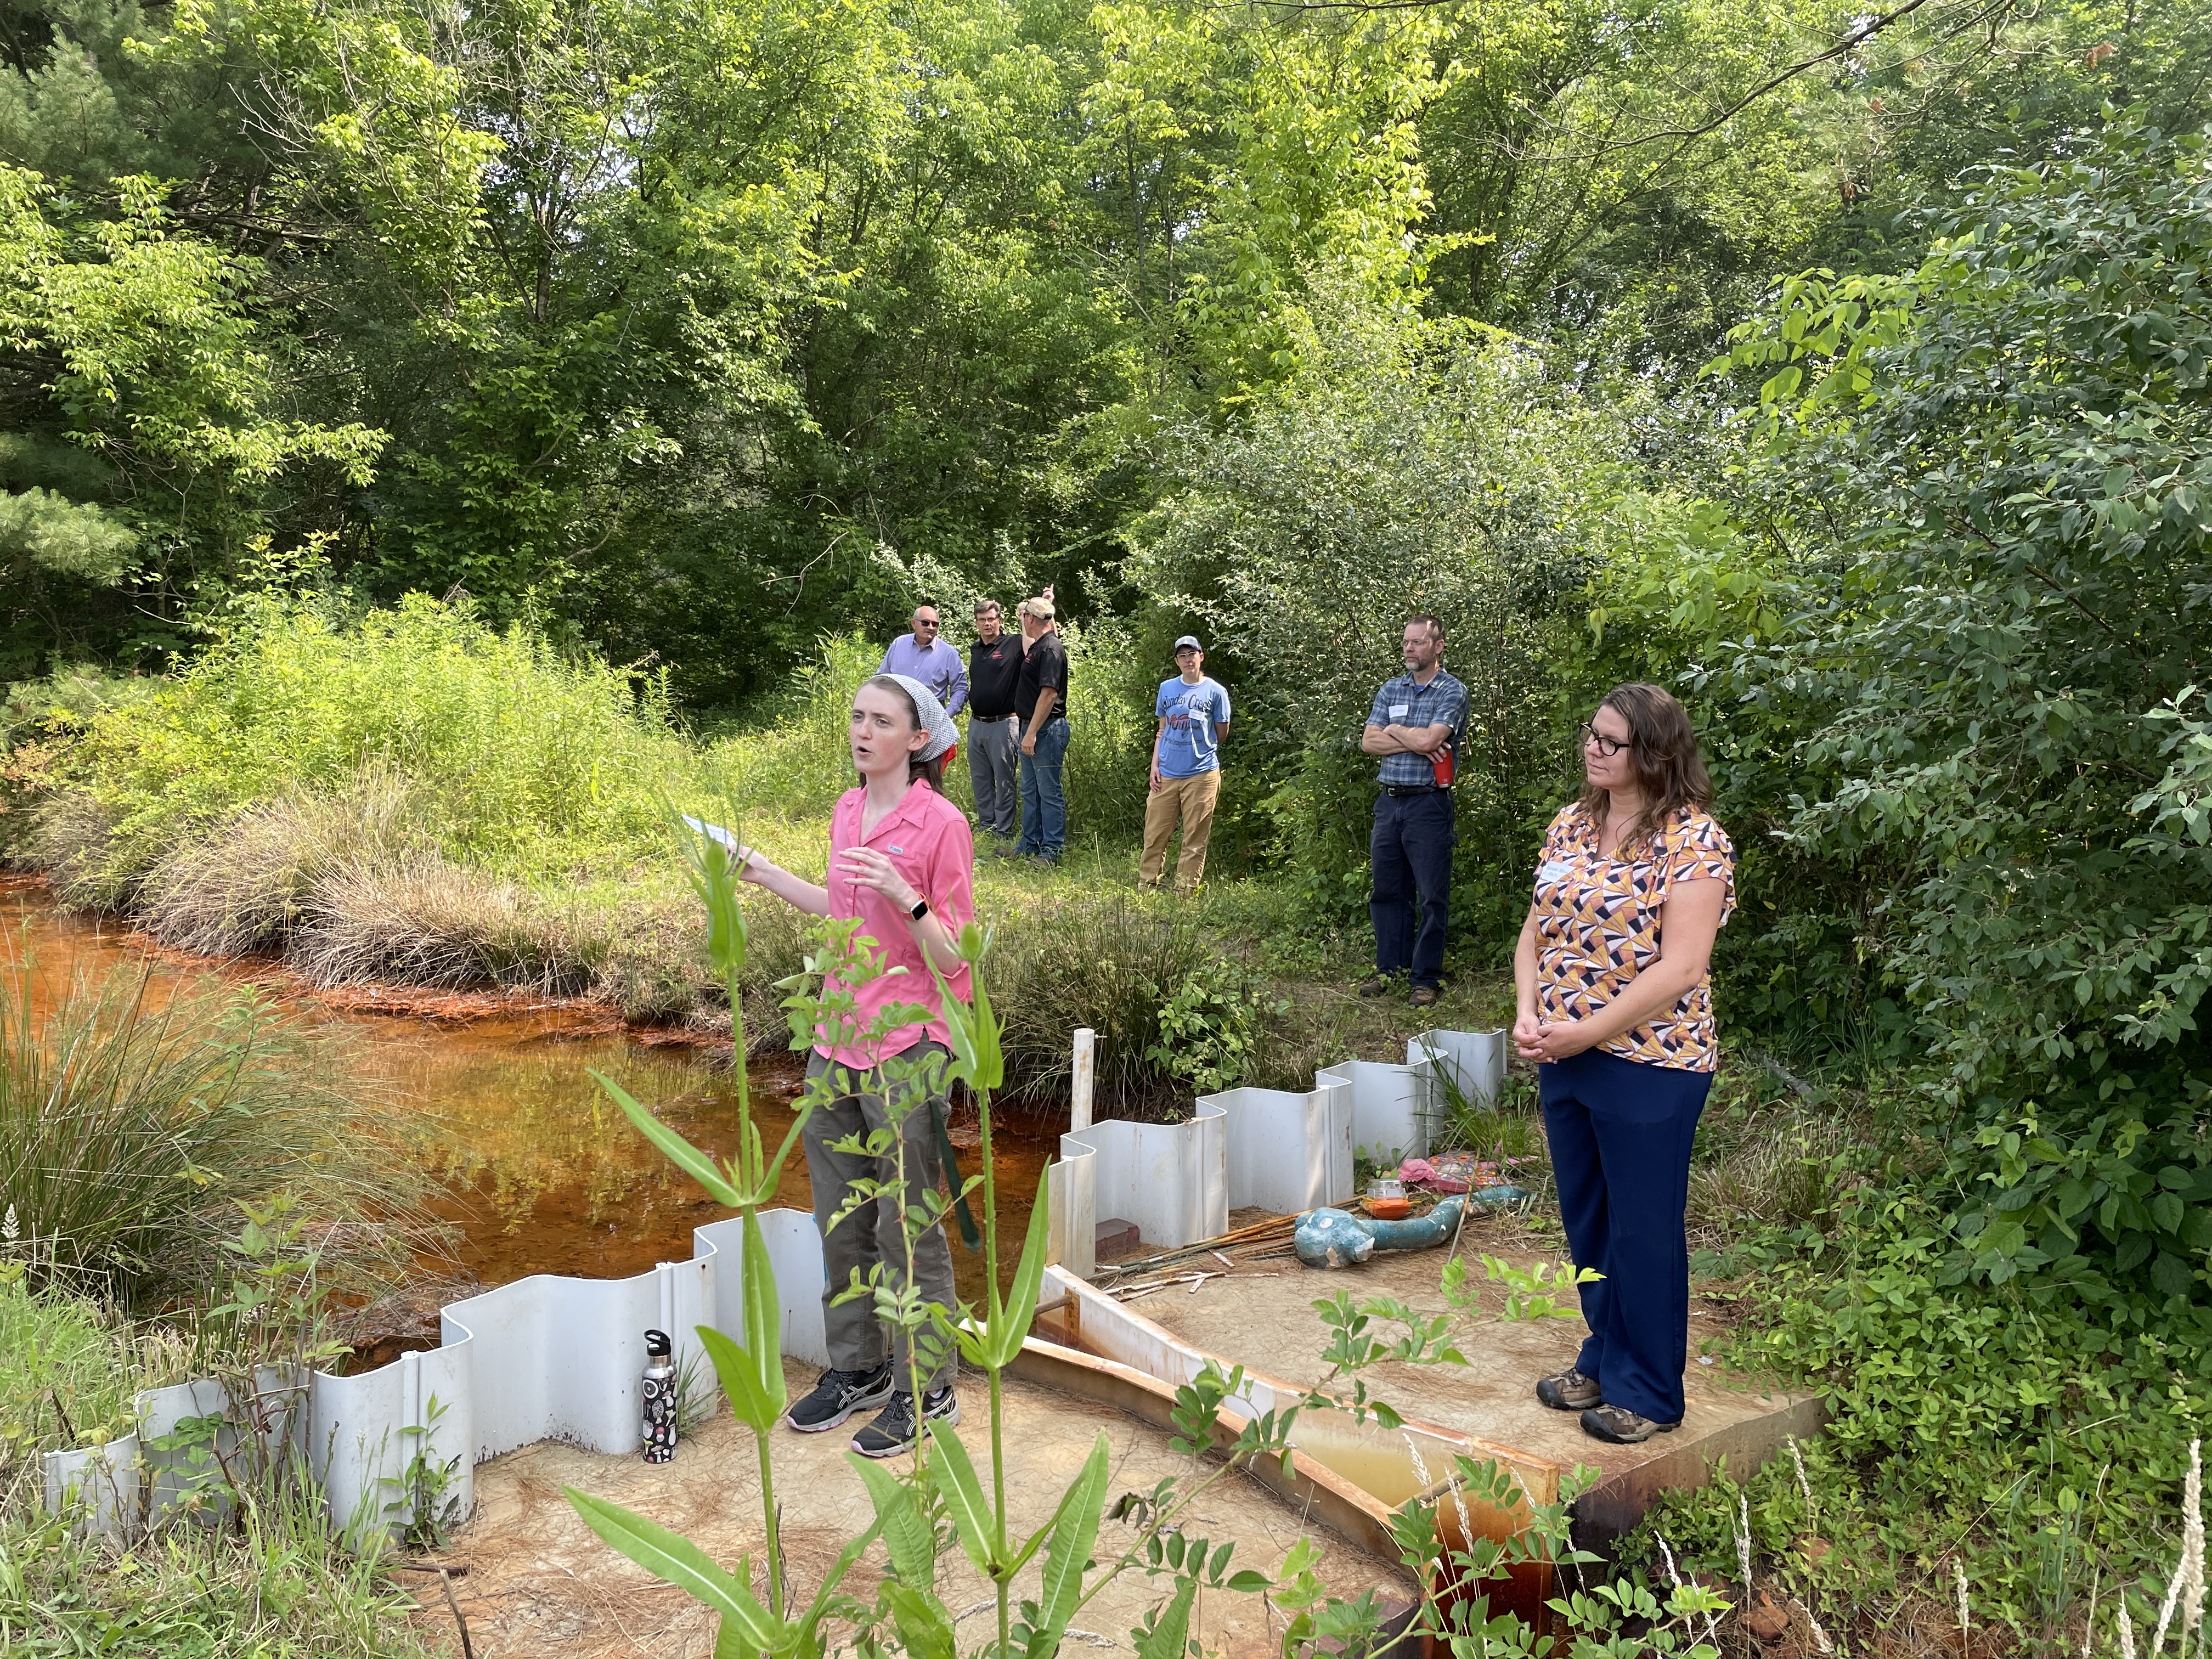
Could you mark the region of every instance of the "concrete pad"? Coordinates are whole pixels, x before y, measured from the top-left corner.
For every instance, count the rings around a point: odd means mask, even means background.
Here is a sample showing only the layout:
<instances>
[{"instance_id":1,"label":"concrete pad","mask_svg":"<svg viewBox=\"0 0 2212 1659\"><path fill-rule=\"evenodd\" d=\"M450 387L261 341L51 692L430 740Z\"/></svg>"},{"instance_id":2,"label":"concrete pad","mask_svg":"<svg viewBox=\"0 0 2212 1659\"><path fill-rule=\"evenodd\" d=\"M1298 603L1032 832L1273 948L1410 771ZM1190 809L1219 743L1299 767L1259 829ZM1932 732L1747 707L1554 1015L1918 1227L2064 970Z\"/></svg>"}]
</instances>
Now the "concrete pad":
<instances>
[{"instance_id":1,"label":"concrete pad","mask_svg":"<svg viewBox=\"0 0 2212 1659\"><path fill-rule=\"evenodd\" d=\"M453 1585L481 1659L544 1656L708 1659L714 1639L712 1615L632 1565L587 1531L561 1493L565 1484L615 1500L692 1537L726 1565L753 1555L757 1592L763 1590L757 1454L750 1432L724 1412L661 1467L547 1441L477 1466L476 1515L442 1557L470 1565ZM1045 1522L1103 1428L1113 1449L1113 1493L1149 1492L1162 1477L1193 1477L1193 1463L1170 1449L1167 1433L1107 1405L1011 1378L1005 1386L1010 1502L1024 1534ZM873 1517L864 1486L843 1457L852 1431L805 1436L779 1430L772 1448L790 1578L809 1596L843 1544ZM1272 1571L1311 1523L1248 1473L1218 1474L1186 1530L1237 1545L1236 1564ZM1193 1634L1210 1653L1257 1659L1276 1653L1281 1632L1258 1596L1202 1594ZM1081 1610L1066 1650L1130 1649L1129 1632L1164 1596L1163 1584L1131 1571ZM1414 1589L1401 1569L1324 1533L1330 1549L1321 1572L1334 1592L1351 1596L1373 1587L1386 1600L1409 1603ZM992 1617L989 1589L956 1547L941 1562L939 1595L963 1622L963 1646L971 1646ZM963 1437L987 1483L990 1480L987 1395L980 1378L962 1379ZM886 1562L878 1544L846 1580L850 1595L870 1600ZM1136 1535L1126 1522L1106 1522L1095 1555L1107 1560ZM422 1594L424 1628L452 1627L435 1585ZM812 1386L813 1370L793 1363L786 1371L793 1396ZM1035 1594L1039 1569L1033 1565L1016 1584L1017 1598Z\"/></svg>"},{"instance_id":2,"label":"concrete pad","mask_svg":"<svg viewBox=\"0 0 2212 1659\"><path fill-rule=\"evenodd\" d=\"M1817 1396L1761 1388L1698 1358L1700 1342L1721 1334L1720 1323L1692 1299L1684 1425L1637 1446L1615 1446L1585 1435L1576 1413L1550 1411L1534 1397L1534 1381L1571 1364L1587 1331L1579 1318L1507 1322L1493 1317L1503 1303L1503 1288L1485 1284L1479 1313L1454 1316L1454 1341L1471 1362L1465 1367L1385 1363L1363 1372L1370 1394L1416 1419L1558 1463L1595 1468L1600 1484L1576 1504L1579 1528L1595 1545L1632 1528L1658 1491L1702 1485L1721 1457L1739 1473L1779 1452L1786 1437L1814 1436L1823 1419ZM1309 1269L1291 1256L1242 1264L1235 1273L1144 1297L1127 1308L1184 1344L1306 1387L1319 1383L1326 1329L1311 1304L1345 1290L1358 1302L1377 1295L1396 1298L1425 1318L1450 1312L1439 1287L1445 1251L1379 1252L1366 1264L1340 1269ZM1539 1258L1477 1239L1462 1244L1470 1257L1484 1249L1526 1267Z\"/></svg>"}]
</instances>

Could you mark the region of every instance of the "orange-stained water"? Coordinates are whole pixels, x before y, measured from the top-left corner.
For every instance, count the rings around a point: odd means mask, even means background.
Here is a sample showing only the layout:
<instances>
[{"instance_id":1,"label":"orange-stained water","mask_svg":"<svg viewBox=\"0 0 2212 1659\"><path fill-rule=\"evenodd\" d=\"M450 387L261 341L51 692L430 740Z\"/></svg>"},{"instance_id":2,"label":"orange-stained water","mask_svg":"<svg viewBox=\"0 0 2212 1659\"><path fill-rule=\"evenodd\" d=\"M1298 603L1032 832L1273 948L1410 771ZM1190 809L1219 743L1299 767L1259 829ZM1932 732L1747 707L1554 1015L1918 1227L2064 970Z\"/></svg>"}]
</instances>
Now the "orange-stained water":
<instances>
[{"instance_id":1,"label":"orange-stained water","mask_svg":"<svg viewBox=\"0 0 2212 1659\"><path fill-rule=\"evenodd\" d=\"M692 1228L730 1215L643 1139L588 1075L594 1069L622 1086L696 1146L722 1157L736 1150L737 1084L726 1056L624 1030L603 1007L580 1002L350 992L332 1001L266 963L218 970L276 997L301 1021L344 1035L367 1085L404 1106L417 1130L408 1149L441 1182L447 1195L439 1207L463 1232L456 1265L489 1287L536 1273L620 1278L692 1255ZM7 927L6 961L32 960L36 1005L78 970L97 973L121 962L151 964L155 1001L212 969L155 953L121 925L59 912L39 881L0 878L0 921ZM1054 1137L1031 1119L1002 1115L994 1127L1004 1280L1009 1282ZM771 1153L790 1126L802 1069L799 1056L779 1054L750 1063L752 1115ZM963 1298L980 1297L984 1279L981 1255L953 1243L956 1281ZM811 1195L801 1152L795 1148L778 1188L779 1202L806 1209ZM975 1174L981 1153L969 1146L960 1152L964 1172ZM382 1004L441 1012L367 1012ZM955 1115L955 1139L972 1140Z\"/></svg>"}]
</instances>

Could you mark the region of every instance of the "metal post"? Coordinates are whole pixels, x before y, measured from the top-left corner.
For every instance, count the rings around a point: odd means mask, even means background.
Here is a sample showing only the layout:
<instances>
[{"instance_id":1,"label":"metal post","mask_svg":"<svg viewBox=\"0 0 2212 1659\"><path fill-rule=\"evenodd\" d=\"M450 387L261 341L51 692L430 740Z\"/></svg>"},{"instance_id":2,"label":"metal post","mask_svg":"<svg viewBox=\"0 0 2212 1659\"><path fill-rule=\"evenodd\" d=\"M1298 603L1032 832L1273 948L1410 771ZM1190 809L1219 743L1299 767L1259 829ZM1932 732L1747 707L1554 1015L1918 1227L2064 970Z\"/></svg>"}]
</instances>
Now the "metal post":
<instances>
[{"instance_id":1,"label":"metal post","mask_svg":"<svg viewBox=\"0 0 2212 1659\"><path fill-rule=\"evenodd\" d=\"M1073 1061L1071 1092L1071 1130L1078 1133L1091 1126L1095 1066L1095 1032L1090 1028L1077 1028L1073 1033Z\"/></svg>"}]
</instances>

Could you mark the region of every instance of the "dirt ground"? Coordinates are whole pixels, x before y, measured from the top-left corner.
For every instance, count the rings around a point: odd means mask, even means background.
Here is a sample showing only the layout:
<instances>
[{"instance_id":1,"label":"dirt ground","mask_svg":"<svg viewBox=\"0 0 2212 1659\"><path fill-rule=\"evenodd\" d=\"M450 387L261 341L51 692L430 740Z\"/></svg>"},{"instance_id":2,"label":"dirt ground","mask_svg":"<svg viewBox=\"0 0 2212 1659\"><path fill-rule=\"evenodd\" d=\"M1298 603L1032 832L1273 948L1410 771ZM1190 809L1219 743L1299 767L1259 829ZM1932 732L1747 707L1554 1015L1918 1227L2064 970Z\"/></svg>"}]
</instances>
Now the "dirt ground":
<instances>
[{"instance_id":1,"label":"dirt ground","mask_svg":"<svg viewBox=\"0 0 2212 1659\"><path fill-rule=\"evenodd\" d=\"M566 1484L616 1500L691 1537L727 1566L753 1553L756 1593L763 1589L756 1454L751 1435L724 1411L663 1467L544 1442L477 1467L476 1514L439 1559L469 1565L453 1585L478 1659L708 1659L714 1642L713 1617L688 1597L628 1563L586 1529L561 1493ZM1170 1449L1165 1433L1104 1407L1015 1382L1006 1384L1009 1498L1023 1535L1045 1522L1103 1429L1113 1450L1113 1492L1148 1492L1163 1476L1189 1476L1192 1465ZM863 1529L873 1515L860 1479L842 1458L850 1431L805 1436L780 1430L773 1449L790 1577L810 1597L847 1539ZM1187 1532L1237 1544L1235 1564L1273 1570L1305 1528L1297 1515L1243 1474L1223 1474L1200 1499ZM1129 1632L1164 1595L1164 1583L1132 1571L1083 1606L1072 1624L1069 1650L1131 1649ZM1192 1634L1229 1659L1264 1659L1276 1651L1281 1626L1257 1596L1202 1595ZM1373 1587L1387 1600L1408 1601L1412 1588L1399 1569L1323 1534L1330 1550L1321 1571L1333 1590L1352 1596ZM988 1588L956 1547L944 1559L939 1594L964 1622L991 1618ZM980 1379L962 1380L963 1437L987 1483L989 1480L987 1397ZM434 1581L421 1589L421 1626L459 1651L453 1615ZM854 1595L869 1599L885 1563L877 1545L847 1582ZM1095 1554L1103 1561L1136 1535L1126 1522L1106 1522ZM793 1396L812 1385L812 1371L794 1364L787 1369ZM1017 1583L1017 1598L1035 1594L1036 1565Z\"/></svg>"}]
</instances>

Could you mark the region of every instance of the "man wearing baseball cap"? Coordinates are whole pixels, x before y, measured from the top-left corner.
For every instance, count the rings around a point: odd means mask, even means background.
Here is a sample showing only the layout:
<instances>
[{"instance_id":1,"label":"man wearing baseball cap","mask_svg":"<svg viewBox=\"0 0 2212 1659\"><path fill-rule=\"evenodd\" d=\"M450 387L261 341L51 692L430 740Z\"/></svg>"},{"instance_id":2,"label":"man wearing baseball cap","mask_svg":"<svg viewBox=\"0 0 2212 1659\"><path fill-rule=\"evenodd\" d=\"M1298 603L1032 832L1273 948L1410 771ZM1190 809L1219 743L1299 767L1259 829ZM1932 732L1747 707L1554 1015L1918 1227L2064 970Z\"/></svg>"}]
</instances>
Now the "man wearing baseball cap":
<instances>
[{"instance_id":1,"label":"man wearing baseball cap","mask_svg":"<svg viewBox=\"0 0 2212 1659\"><path fill-rule=\"evenodd\" d=\"M1202 673L1204 653L1197 638L1186 634L1175 641L1174 658L1179 673L1162 683L1156 701L1157 727L1139 872L1140 889L1156 890L1163 878L1169 838L1181 823L1182 845L1176 884L1185 893L1195 889L1202 877L1220 782L1219 743L1227 734L1232 713L1226 689Z\"/></svg>"}]
</instances>

